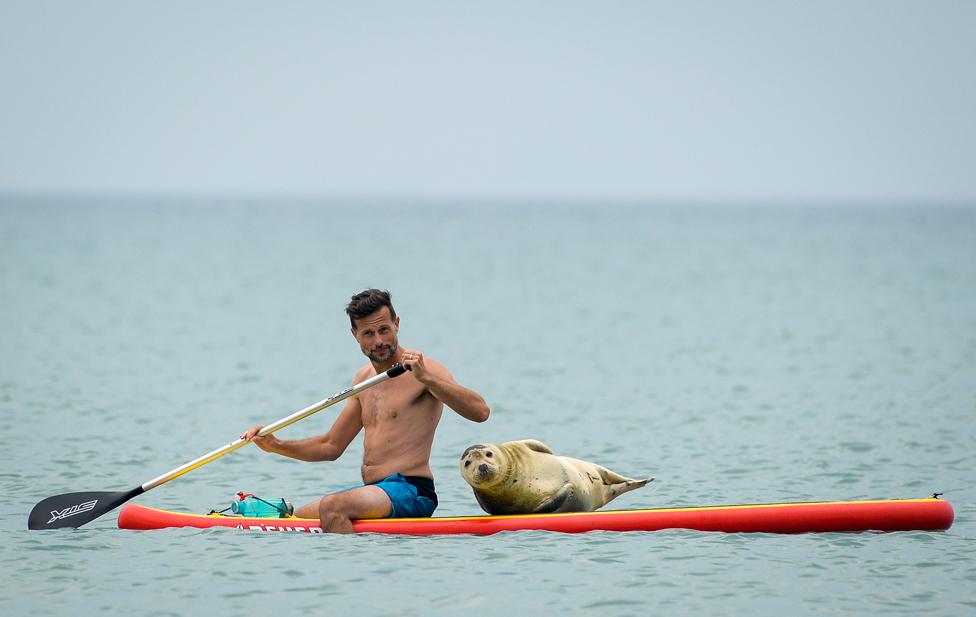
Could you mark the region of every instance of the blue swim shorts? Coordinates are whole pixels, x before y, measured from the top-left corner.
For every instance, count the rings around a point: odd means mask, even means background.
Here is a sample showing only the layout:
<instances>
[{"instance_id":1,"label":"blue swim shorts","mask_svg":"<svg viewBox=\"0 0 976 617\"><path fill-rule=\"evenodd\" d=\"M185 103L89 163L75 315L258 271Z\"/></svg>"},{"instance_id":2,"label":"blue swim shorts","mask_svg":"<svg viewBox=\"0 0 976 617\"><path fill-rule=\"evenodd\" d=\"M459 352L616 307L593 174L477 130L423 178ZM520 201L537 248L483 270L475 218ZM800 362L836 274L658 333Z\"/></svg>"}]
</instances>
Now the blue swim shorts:
<instances>
[{"instance_id":1,"label":"blue swim shorts","mask_svg":"<svg viewBox=\"0 0 976 617\"><path fill-rule=\"evenodd\" d=\"M392 505L392 510L388 518L425 518L431 516L438 504L433 481L429 478L414 476L404 476L399 473L394 474L382 480L368 484L368 486L376 486L382 489L390 498Z\"/></svg>"}]
</instances>

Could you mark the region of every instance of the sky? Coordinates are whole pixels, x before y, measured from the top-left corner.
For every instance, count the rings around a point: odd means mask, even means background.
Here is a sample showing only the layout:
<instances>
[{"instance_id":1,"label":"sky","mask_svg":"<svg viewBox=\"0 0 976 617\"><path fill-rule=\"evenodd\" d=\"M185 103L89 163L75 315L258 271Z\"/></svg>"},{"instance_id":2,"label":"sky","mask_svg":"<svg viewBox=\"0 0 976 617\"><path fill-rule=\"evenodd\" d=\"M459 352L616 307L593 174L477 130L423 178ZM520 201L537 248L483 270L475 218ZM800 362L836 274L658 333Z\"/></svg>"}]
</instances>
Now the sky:
<instances>
[{"instance_id":1,"label":"sky","mask_svg":"<svg viewBox=\"0 0 976 617\"><path fill-rule=\"evenodd\" d=\"M94 193L311 197L842 202L976 202L976 1L919 1L529 2L416 2L118 1L0 0L0 193Z\"/></svg>"}]
</instances>

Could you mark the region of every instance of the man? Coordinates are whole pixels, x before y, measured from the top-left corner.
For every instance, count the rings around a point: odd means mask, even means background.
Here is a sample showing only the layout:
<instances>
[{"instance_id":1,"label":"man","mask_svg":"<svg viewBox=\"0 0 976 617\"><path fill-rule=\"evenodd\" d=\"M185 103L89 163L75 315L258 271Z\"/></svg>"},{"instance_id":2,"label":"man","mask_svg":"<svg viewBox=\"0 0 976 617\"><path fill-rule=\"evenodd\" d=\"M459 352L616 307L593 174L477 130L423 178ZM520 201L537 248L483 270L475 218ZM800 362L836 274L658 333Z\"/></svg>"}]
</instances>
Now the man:
<instances>
[{"instance_id":1,"label":"man","mask_svg":"<svg viewBox=\"0 0 976 617\"><path fill-rule=\"evenodd\" d=\"M272 435L257 437L262 426L253 427L240 437L254 442L263 450L305 461L331 461L339 458L361 430L365 429L362 475L364 485L324 496L297 509L295 513L299 517L320 519L326 532L351 533L355 519L394 517L429 517L437 506L437 500L429 461L435 431L445 404L466 419L481 423L489 418L490 408L479 394L457 383L443 365L418 351L399 348L398 337L400 319L394 311L389 292L370 289L353 296L346 310L352 326L351 332L370 362L358 371L352 382L356 384L387 370L395 363L401 363L410 370L401 376L379 384L350 398L327 433L302 440L281 440Z\"/></svg>"}]
</instances>

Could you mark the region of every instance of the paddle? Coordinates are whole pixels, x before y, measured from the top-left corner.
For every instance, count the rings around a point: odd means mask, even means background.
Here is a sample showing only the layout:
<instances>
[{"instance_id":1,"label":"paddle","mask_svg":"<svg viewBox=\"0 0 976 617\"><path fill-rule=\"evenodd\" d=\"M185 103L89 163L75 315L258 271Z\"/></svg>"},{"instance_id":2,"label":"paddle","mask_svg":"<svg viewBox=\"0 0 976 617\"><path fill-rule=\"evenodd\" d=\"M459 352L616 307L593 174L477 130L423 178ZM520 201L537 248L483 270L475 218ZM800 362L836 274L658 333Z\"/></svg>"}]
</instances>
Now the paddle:
<instances>
[{"instance_id":1,"label":"paddle","mask_svg":"<svg viewBox=\"0 0 976 617\"><path fill-rule=\"evenodd\" d=\"M116 508L130 499L238 449L248 443L241 438L143 484L129 491L119 492L73 492L49 497L36 504L29 515L28 526L31 530L71 527L77 528ZM388 370L262 428L258 435L264 436L294 423L386 380L403 374L407 370L402 364L396 364Z\"/></svg>"}]
</instances>

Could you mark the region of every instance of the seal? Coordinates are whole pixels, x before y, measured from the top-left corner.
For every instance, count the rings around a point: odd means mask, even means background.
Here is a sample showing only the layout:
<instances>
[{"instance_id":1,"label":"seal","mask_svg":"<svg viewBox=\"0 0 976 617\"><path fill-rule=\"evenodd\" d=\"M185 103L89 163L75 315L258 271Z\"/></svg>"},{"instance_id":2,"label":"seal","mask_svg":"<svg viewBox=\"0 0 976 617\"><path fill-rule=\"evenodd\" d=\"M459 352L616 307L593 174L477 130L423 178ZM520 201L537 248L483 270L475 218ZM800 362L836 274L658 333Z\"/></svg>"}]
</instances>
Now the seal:
<instances>
[{"instance_id":1,"label":"seal","mask_svg":"<svg viewBox=\"0 0 976 617\"><path fill-rule=\"evenodd\" d=\"M488 513L496 515L592 511L601 507L621 494L642 487L655 478L637 480L625 477L594 463L554 454L548 446L537 440L530 439L496 444L478 444L468 447L460 457L460 474L472 488L479 505Z\"/></svg>"}]
</instances>

